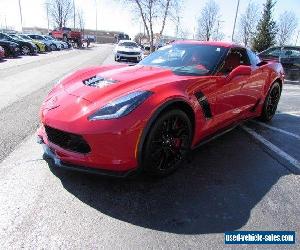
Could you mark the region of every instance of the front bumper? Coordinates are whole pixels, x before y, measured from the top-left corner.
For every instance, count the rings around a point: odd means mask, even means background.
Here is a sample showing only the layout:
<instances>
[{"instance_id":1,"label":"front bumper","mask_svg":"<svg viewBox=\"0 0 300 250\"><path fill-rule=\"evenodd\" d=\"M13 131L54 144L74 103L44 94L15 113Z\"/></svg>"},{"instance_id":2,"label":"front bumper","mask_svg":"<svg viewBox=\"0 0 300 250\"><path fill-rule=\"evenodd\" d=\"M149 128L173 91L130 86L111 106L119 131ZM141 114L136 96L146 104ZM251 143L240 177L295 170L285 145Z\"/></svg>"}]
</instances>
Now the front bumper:
<instances>
[{"instance_id":1,"label":"front bumper","mask_svg":"<svg viewBox=\"0 0 300 250\"><path fill-rule=\"evenodd\" d=\"M42 138L38 136L37 142L42 145L44 152L43 158L47 161L51 160L50 164L55 167L73 171L81 172L91 174L101 175L115 177L124 178L129 177L135 175L137 171L136 170L120 171L111 171L99 168L93 168L71 164L65 163L59 159L53 150L51 150L49 146L45 144Z\"/></svg>"},{"instance_id":2,"label":"front bumper","mask_svg":"<svg viewBox=\"0 0 300 250\"><path fill-rule=\"evenodd\" d=\"M131 55L119 53L116 53L115 57L117 58L115 59L122 60L133 60L140 61L142 59L142 55L141 54L135 55Z\"/></svg>"}]
</instances>

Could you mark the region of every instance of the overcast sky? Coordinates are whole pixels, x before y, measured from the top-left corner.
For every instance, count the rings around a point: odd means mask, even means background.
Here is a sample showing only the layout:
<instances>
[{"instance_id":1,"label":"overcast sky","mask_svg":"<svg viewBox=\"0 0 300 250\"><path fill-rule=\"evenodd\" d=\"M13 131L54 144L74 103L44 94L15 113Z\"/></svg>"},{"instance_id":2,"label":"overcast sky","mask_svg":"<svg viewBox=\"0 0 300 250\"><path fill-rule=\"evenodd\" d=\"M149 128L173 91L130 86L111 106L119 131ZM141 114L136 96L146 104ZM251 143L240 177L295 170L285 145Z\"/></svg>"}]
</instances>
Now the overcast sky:
<instances>
[{"instance_id":1,"label":"overcast sky","mask_svg":"<svg viewBox=\"0 0 300 250\"><path fill-rule=\"evenodd\" d=\"M98 29L107 30L122 31L127 33L132 37L143 28L140 23L132 20L132 16L129 9L122 5L120 0L97 0L98 20ZM32 26L47 27L47 21L45 7L45 0L21 0L23 16L23 26ZM197 16L206 1L198 0L184 0L182 11L182 24L183 30L188 31L191 37L195 29ZM18 0L0 0L0 26L5 27L6 24L20 31L20 20L19 15ZM225 40L229 40L231 36L237 0L216 0L220 8L222 30L225 34ZM96 0L74 0L77 7L83 10L86 24L86 28L95 29L96 24ZM293 10L300 18L300 0L278 0L274 10L274 20L285 10ZM169 22L163 34L170 35L175 35L175 25ZM239 14L243 13L250 0L240 0ZM265 0L251 0L261 7ZM293 40L293 44L296 39L296 34ZM298 46L300 43L300 36L298 40ZM300 25L298 25L298 30L300 29ZM73 27L72 23L69 27Z\"/></svg>"}]
</instances>

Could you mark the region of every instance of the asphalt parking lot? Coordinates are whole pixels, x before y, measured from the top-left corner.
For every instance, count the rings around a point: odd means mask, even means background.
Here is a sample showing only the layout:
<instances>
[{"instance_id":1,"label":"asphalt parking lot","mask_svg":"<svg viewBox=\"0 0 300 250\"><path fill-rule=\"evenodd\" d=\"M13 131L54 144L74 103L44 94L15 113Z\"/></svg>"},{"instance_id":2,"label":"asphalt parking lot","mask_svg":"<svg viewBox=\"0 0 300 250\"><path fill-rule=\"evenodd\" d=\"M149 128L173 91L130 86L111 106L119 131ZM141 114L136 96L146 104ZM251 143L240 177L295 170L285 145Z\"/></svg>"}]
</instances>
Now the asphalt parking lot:
<instances>
[{"instance_id":1,"label":"asphalt parking lot","mask_svg":"<svg viewBox=\"0 0 300 250\"><path fill-rule=\"evenodd\" d=\"M111 45L101 45L87 50L74 50L35 57L29 57L22 61L17 59L0 64L0 137L1 141L0 154L0 244L3 249L17 249L21 248L40 249L163 249L241 249L240 245L234 246L224 245L224 232L236 230L283 230L296 231L297 237L300 232L300 89L300 83L290 82L284 86L280 103L274 120L266 125L254 121L250 121L213 141L193 151L189 160L174 175L161 179L155 179L143 176L133 180L124 180L107 178L65 171L54 167L42 159L42 150L36 142L35 131L39 123L37 114L42 100L56 81L66 73L85 66L114 63ZM300 249L299 241L296 237L296 245L288 246L275 246L243 245L243 249Z\"/></svg>"}]
</instances>

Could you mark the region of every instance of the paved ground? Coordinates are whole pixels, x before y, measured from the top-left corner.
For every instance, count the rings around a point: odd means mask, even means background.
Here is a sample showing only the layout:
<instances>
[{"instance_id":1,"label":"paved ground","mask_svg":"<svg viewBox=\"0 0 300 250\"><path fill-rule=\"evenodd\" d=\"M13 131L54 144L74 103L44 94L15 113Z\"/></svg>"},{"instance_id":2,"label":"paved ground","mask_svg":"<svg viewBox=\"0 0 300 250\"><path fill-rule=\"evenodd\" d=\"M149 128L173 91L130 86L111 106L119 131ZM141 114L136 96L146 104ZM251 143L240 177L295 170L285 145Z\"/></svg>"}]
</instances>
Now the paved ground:
<instances>
[{"instance_id":1,"label":"paved ground","mask_svg":"<svg viewBox=\"0 0 300 250\"><path fill-rule=\"evenodd\" d=\"M39 145L35 143L35 131L38 125L38 109L44 97L56 80L64 74L78 68L94 64L113 63L111 54L112 46L104 45L88 50L67 51L44 55L37 58L16 59L17 63L9 61L0 64L0 140L0 244L2 249L58 249L122 249L241 249L241 246L224 246L224 231L241 230L295 230L299 238L300 226L300 181L299 177L300 145L300 85L290 84L285 86L278 113L273 121L267 127L255 122L250 122L193 152L190 163L186 163L178 172L164 179L153 179L144 177L134 180L110 179L64 171L48 165L42 158L42 151ZM300 247L297 239L297 246L242 246L251 249L296 249Z\"/></svg>"}]
</instances>

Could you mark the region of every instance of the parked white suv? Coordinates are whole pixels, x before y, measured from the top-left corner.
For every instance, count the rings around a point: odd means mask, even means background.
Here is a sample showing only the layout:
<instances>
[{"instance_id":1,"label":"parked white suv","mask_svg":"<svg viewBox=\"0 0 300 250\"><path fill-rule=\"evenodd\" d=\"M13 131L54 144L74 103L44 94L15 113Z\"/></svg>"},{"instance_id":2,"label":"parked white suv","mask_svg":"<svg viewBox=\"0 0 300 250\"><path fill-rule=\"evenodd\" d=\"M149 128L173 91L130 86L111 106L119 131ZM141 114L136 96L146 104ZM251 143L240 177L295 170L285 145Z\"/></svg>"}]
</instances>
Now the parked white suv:
<instances>
[{"instance_id":1,"label":"parked white suv","mask_svg":"<svg viewBox=\"0 0 300 250\"><path fill-rule=\"evenodd\" d=\"M130 61L134 61L138 62L142 59L142 55L143 51L142 50L138 45L138 44L130 40L122 40L116 45L115 49L114 54L115 52L115 61L119 61L123 60Z\"/></svg>"}]
</instances>

